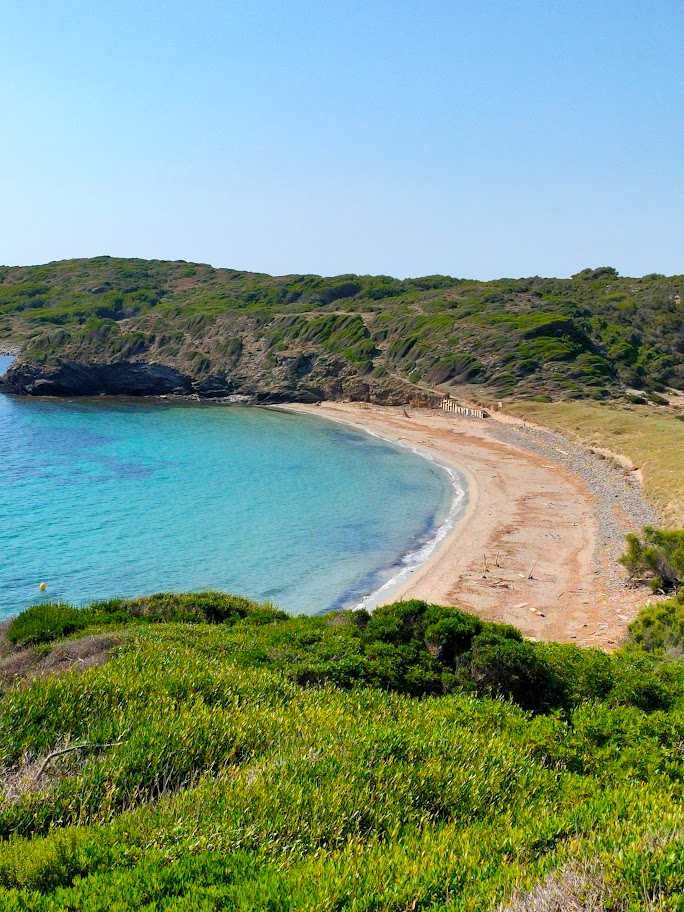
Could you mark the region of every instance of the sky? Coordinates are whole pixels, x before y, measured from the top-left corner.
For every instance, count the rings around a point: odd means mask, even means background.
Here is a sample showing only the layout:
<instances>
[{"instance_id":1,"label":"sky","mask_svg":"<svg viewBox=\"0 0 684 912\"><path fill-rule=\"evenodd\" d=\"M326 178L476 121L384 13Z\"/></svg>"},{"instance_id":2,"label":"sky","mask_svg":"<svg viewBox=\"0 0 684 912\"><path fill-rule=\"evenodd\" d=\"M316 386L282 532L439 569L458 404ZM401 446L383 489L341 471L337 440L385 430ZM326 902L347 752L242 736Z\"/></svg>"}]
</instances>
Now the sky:
<instances>
[{"instance_id":1,"label":"sky","mask_svg":"<svg viewBox=\"0 0 684 912\"><path fill-rule=\"evenodd\" d=\"M110 3L75 0L5 0L0 28L0 264L19 265L103 254L192 261L272 273L379 273L400 276L441 273L462 277L569 275L586 266L612 265L625 275L684 273L684 4L679 0L471 0L366 0L362 2L126 0Z\"/></svg>"}]
</instances>

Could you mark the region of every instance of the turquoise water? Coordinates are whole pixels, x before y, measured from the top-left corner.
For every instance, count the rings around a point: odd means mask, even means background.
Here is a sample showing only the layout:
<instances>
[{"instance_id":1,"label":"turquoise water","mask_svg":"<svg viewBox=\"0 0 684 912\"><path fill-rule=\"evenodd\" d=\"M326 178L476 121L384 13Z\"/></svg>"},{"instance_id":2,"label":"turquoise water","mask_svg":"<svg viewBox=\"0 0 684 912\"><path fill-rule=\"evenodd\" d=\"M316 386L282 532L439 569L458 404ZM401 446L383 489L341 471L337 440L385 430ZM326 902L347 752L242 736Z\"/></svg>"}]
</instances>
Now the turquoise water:
<instances>
[{"instance_id":1,"label":"turquoise water","mask_svg":"<svg viewBox=\"0 0 684 912\"><path fill-rule=\"evenodd\" d=\"M356 602L396 573L406 555L428 541L449 512L452 484L445 471L414 454L322 419L254 408L85 401L40 401L0 395L0 618L45 598L80 602L96 598L168 590L222 589L273 601L289 611L311 613ZM45 597L37 593L40 580L49 584ZM9 361L0 359L0 374Z\"/></svg>"}]
</instances>

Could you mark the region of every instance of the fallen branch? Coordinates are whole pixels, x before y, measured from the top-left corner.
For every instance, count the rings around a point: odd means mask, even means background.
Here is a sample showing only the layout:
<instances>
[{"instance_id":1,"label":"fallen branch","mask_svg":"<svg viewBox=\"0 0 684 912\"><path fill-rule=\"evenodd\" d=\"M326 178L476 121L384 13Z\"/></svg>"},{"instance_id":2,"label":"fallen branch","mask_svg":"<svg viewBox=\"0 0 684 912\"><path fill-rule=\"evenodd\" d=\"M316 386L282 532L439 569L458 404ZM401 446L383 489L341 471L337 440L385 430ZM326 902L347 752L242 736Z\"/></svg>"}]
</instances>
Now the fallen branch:
<instances>
[{"instance_id":1,"label":"fallen branch","mask_svg":"<svg viewBox=\"0 0 684 912\"><path fill-rule=\"evenodd\" d=\"M41 765L35 777L35 781L39 780L50 762L57 757L72 752L82 750L91 751L104 749L121 745L125 741L121 740L120 741L95 744L90 744L86 743L75 745L69 747L54 751L47 756Z\"/></svg>"}]
</instances>

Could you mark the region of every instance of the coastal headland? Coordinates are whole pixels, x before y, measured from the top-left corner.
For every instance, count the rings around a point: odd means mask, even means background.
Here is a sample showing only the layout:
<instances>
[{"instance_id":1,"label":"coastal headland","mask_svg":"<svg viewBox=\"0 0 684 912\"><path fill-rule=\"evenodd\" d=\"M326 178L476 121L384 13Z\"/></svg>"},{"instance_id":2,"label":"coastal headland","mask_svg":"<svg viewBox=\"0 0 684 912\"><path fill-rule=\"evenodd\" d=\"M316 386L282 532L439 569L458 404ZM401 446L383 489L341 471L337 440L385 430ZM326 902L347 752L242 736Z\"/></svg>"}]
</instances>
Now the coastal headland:
<instances>
[{"instance_id":1,"label":"coastal headland","mask_svg":"<svg viewBox=\"0 0 684 912\"><path fill-rule=\"evenodd\" d=\"M644 593L628 589L615 561L623 546L625 533L654 518L652 510L642 498L637 473L610 464L565 439L506 416L480 421L426 409L407 409L346 402L326 402L316 406L298 403L287 405L290 410L338 421L408 447L462 473L468 482L467 505L463 515L426 560L398 587L388 590L386 602L414 598L461 607L486 619L516 625L529 637L611 649L619 644L644 598Z\"/></svg>"}]
</instances>

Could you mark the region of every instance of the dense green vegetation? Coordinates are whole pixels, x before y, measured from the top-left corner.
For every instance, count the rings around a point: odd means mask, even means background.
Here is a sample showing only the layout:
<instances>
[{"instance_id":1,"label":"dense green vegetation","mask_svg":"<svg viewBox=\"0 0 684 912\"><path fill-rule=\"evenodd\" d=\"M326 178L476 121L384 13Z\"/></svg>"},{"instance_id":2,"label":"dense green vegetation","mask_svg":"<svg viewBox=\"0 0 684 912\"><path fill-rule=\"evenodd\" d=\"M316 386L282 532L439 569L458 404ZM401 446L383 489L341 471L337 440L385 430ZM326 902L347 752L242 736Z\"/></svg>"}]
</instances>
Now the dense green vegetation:
<instances>
[{"instance_id":1,"label":"dense green vegetation","mask_svg":"<svg viewBox=\"0 0 684 912\"><path fill-rule=\"evenodd\" d=\"M329 617L291 619L268 604L260 605L236 596L212 592L182 595L163 593L139 599L98 602L82 609L59 603L36 604L12 620L7 629L7 640L19 646L36 645L91 628L118 626L131 621L233 624L242 619L270 625L270 629L259 634L261 652L252 658L262 667L274 667L297 683L305 686L331 684L345 689L365 684L418 697L463 692L502 697L536 713L575 706L585 700L600 698L613 704L635 705L645 709L667 708L677 699L677 682L670 677L670 670L642 657L622 657L619 662L600 651L525 641L518 630L508 625L485 622L458 609L412 600L376 609L372 614L362 611L340 613Z\"/></svg>"},{"instance_id":2,"label":"dense green vegetation","mask_svg":"<svg viewBox=\"0 0 684 912\"><path fill-rule=\"evenodd\" d=\"M34 678L19 674L0 697L0 756L4 771L0 808L0 908L11 910L397 910L494 910L499 902L522 911L527 891L564 897L600 895L605 910L678 910L684 901L684 666L633 627L633 642L613 656L563 645L526 643L511 627L485 623L458 610L409 601L375 611L289 619L267 605L215 593L99 603L82 610L54 605L31 609L10 625L7 661L61 647L54 639L70 629L79 642L115 632L117 645L101 667Z\"/></svg>"},{"instance_id":3,"label":"dense green vegetation","mask_svg":"<svg viewBox=\"0 0 684 912\"><path fill-rule=\"evenodd\" d=\"M261 609L247 598L223 593L209 592L188 594L169 594L161 593L136 599L118 599L95 602L85 608L78 608L62 603L42 603L31 607L13 619L7 629L7 640L16 645L32 645L49 642L95 625L104 626L126 623L132 619L147 622L175 621L189 623L231 623L249 614L251 622L256 622L262 615L265 621L288 618L286 614L266 605Z\"/></svg>"},{"instance_id":4,"label":"dense green vegetation","mask_svg":"<svg viewBox=\"0 0 684 912\"><path fill-rule=\"evenodd\" d=\"M400 280L384 276L341 276L330 278L308 275L276 277L182 262L123 260L100 257L19 268L0 268L0 337L21 340L27 362L51 365L64 358L84 363L95 361L152 360L180 368L197 383L235 373L240 365L259 383L294 354L308 354L311 359L294 365L296 375L308 373L316 356L338 359L327 364L327 375L339 375L341 365L366 382L408 382L418 388L478 384L494 395L541 395L602 398L635 386L653 393L671 386L684 388L684 277L652 275L637 279L620 277L610 268L585 270L570 279L528 278L483 282L439 276Z\"/></svg>"},{"instance_id":5,"label":"dense green vegetation","mask_svg":"<svg viewBox=\"0 0 684 912\"><path fill-rule=\"evenodd\" d=\"M684 592L669 599L655 603L642 610L637 618L630 627L630 635L632 642L642 649L655 654L666 654L679 659L684 658Z\"/></svg>"}]
</instances>

